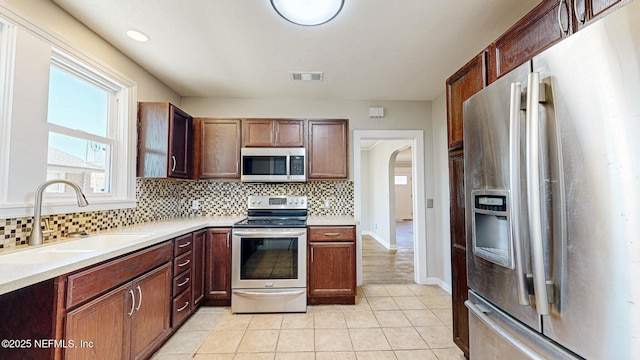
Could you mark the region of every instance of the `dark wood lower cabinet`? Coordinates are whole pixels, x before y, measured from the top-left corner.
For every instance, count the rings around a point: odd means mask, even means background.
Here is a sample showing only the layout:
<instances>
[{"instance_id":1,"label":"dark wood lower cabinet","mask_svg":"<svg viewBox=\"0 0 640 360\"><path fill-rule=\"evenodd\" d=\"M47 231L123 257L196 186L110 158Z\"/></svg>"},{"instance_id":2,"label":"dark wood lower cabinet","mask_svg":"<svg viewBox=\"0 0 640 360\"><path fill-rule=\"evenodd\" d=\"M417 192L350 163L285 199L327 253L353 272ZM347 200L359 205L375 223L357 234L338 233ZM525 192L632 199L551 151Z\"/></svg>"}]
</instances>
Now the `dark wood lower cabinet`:
<instances>
[{"instance_id":1,"label":"dark wood lower cabinet","mask_svg":"<svg viewBox=\"0 0 640 360\"><path fill-rule=\"evenodd\" d=\"M466 250L458 246L454 245L452 249L452 278L457 280L452 282L452 301L453 323L453 339L468 358L469 350L469 329L468 310L464 304L468 297L467 277L466 256Z\"/></svg>"},{"instance_id":2,"label":"dark wood lower cabinet","mask_svg":"<svg viewBox=\"0 0 640 360\"><path fill-rule=\"evenodd\" d=\"M355 297L357 293L356 278L356 260L355 229L354 225L344 227L308 227L308 250L307 254L308 264L308 304L355 304Z\"/></svg>"},{"instance_id":3,"label":"dark wood lower cabinet","mask_svg":"<svg viewBox=\"0 0 640 360\"><path fill-rule=\"evenodd\" d=\"M193 233L192 263L192 294L191 298L192 308L194 310L200 305L204 298L205 272L205 248L207 237L207 230L201 230Z\"/></svg>"},{"instance_id":4,"label":"dark wood lower cabinet","mask_svg":"<svg viewBox=\"0 0 640 360\"><path fill-rule=\"evenodd\" d=\"M227 306L231 304L231 228L214 228L208 230L205 248L205 296L204 305Z\"/></svg>"},{"instance_id":5,"label":"dark wood lower cabinet","mask_svg":"<svg viewBox=\"0 0 640 360\"><path fill-rule=\"evenodd\" d=\"M464 153L462 149L449 152L449 174L450 196L450 223L451 245L452 291L453 329L453 337L454 341L463 351L468 358L469 352L469 336L468 313L467 309L464 303L467 299L468 295L467 278L466 255L465 212L464 164Z\"/></svg>"},{"instance_id":6,"label":"dark wood lower cabinet","mask_svg":"<svg viewBox=\"0 0 640 360\"><path fill-rule=\"evenodd\" d=\"M67 315L64 340L74 341L76 347L65 349L64 355L65 359L141 359L149 357L152 353L170 334L170 305L172 276L171 263L166 264L71 311Z\"/></svg>"}]
</instances>

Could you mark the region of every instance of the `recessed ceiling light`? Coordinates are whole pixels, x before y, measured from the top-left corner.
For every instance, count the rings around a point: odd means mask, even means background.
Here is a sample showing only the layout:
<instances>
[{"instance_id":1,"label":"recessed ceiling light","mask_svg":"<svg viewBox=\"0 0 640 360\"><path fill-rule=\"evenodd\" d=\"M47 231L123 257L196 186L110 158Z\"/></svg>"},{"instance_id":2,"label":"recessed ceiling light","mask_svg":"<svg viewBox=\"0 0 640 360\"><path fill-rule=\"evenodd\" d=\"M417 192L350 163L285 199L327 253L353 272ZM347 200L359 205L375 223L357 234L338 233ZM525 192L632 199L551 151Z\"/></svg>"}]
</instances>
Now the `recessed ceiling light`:
<instances>
[{"instance_id":1,"label":"recessed ceiling light","mask_svg":"<svg viewBox=\"0 0 640 360\"><path fill-rule=\"evenodd\" d=\"M271 0L271 3L276 12L285 19L295 24L307 26L321 25L333 19L341 10L344 4L344 0Z\"/></svg>"},{"instance_id":2,"label":"recessed ceiling light","mask_svg":"<svg viewBox=\"0 0 640 360\"><path fill-rule=\"evenodd\" d=\"M145 34L139 31L135 30L128 30L127 33L128 36L134 40L141 42L145 42L149 40L149 37Z\"/></svg>"}]
</instances>

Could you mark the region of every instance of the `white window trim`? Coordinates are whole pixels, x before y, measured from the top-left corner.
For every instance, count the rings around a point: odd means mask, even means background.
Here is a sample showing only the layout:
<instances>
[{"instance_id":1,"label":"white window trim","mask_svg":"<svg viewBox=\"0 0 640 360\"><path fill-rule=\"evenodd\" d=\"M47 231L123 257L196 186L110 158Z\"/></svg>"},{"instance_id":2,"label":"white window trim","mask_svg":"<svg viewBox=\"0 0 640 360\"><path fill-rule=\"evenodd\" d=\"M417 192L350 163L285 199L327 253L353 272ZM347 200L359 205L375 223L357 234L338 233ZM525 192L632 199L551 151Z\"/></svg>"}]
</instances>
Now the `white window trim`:
<instances>
[{"instance_id":1,"label":"white window trim","mask_svg":"<svg viewBox=\"0 0 640 360\"><path fill-rule=\"evenodd\" d=\"M137 125L137 84L127 77L100 60L78 49L65 38L34 23L5 5L0 3L0 20L8 24L10 40L15 38L15 27L19 26L49 43L53 53L55 49L80 63L90 67L110 78L125 88L121 93L122 98L117 101L123 101L126 105L121 107L119 116L125 117L130 120L117 124L118 140L123 143L124 154L119 154L117 148L114 149L114 156L122 156L123 161L119 164L115 164L119 170L112 179L112 183L118 190L114 197L101 201L94 199L88 207L78 208L75 202L54 203L46 202L43 206L42 212L44 215L134 208L137 204L135 191L136 179ZM7 67L4 88L5 94L3 104L0 103L0 116L4 117L0 127L0 140L5 140L0 147L0 160L7 160L9 156L9 136L11 128L11 107L12 101L11 92L13 88L13 62L9 62ZM6 196L8 189L6 180L9 176L7 166L0 166L0 218L24 217L33 216L33 203L15 204L8 204ZM15 41L8 41L6 46L9 51L5 54L15 54Z\"/></svg>"},{"instance_id":2,"label":"white window trim","mask_svg":"<svg viewBox=\"0 0 640 360\"><path fill-rule=\"evenodd\" d=\"M0 25L3 29L0 33L0 164L8 164L9 160L9 153L11 141L10 137L11 129L11 106L13 102L12 92L13 84L15 44L16 44L16 27L0 17ZM9 175L7 166L0 166L0 203L7 203L8 184L7 180Z\"/></svg>"}]
</instances>

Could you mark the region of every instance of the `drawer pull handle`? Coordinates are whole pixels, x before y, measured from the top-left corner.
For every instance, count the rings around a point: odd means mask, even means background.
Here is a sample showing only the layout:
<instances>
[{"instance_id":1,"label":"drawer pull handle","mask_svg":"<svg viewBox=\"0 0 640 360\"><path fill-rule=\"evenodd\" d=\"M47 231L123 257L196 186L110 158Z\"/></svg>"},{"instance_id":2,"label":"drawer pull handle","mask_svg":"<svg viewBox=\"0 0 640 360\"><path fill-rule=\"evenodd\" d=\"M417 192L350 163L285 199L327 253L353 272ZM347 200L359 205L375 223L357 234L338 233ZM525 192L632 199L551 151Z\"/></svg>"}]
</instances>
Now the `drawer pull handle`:
<instances>
[{"instance_id":1,"label":"drawer pull handle","mask_svg":"<svg viewBox=\"0 0 640 360\"><path fill-rule=\"evenodd\" d=\"M189 264L191 260L187 260L187 261L181 264L178 264L178 267L183 267Z\"/></svg>"},{"instance_id":2,"label":"drawer pull handle","mask_svg":"<svg viewBox=\"0 0 640 360\"><path fill-rule=\"evenodd\" d=\"M139 301L138 305L135 310L137 311L135 312L139 311L140 308L142 303L142 291L140 286L138 284L137 288L139 295Z\"/></svg>"},{"instance_id":3,"label":"drawer pull handle","mask_svg":"<svg viewBox=\"0 0 640 360\"><path fill-rule=\"evenodd\" d=\"M191 241L188 242L183 244L181 244L177 247L182 248L189 246L191 243Z\"/></svg>"},{"instance_id":4,"label":"drawer pull handle","mask_svg":"<svg viewBox=\"0 0 640 360\"><path fill-rule=\"evenodd\" d=\"M329 233L325 232L324 235L327 236L338 236L341 234L338 232L333 232Z\"/></svg>"},{"instance_id":5,"label":"drawer pull handle","mask_svg":"<svg viewBox=\"0 0 640 360\"><path fill-rule=\"evenodd\" d=\"M178 309L177 308L177 312L180 312L184 310L189 306L189 302L187 301L184 306Z\"/></svg>"},{"instance_id":6,"label":"drawer pull handle","mask_svg":"<svg viewBox=\"0 0 640 360\"><path fill-rule=\"evenodd\" d=\"M178 284L178 287L181 287L188 283L190 280L190 278L186 278L184 281Z\"/></svg>"},{"instance_id":7,"label":"drawer pull handle","mask_svg":"<svg viewBox=\"0 0 640 360\"><path fill-rule=\"evenodd\" d=\"M134 312L135 308L135 295L133 291L133 290L130 289L129 292L131 296L132 301L131 305L131 309L129 313L127 315L131 317Z\"/></svg>"}]
</instances>

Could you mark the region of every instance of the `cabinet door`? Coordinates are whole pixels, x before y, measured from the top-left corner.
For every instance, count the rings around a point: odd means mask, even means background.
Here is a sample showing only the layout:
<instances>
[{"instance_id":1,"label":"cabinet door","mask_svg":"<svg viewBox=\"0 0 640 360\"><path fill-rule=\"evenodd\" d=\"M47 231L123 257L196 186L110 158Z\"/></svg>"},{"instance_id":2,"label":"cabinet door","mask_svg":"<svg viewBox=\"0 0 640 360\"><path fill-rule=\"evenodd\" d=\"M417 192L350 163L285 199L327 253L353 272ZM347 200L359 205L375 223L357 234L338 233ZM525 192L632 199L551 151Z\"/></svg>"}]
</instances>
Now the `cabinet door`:
<instances>
[{"instance_id":1,"label":"cabinet door","mask_svg":"<svg viewBox=\"0 0 640 360\"><path fill-rule=\"evenodd\" d=\"M574 21L576 25L576 31L599 19L614 10L630 2L632 0L573 0L574 8Z\"/></svg>"},{"instance_id":2,"label":"cabinet door","mask_svg":"<svg viewBox=\"0 0 640 360\"><path fill-rule=\"evenodd\" d=\"M275 120L275 147L304 147L304 122L301 120Z\"/></svg>"},{"instance_id":3,"label":"cabinet door","mask_svg":"<svg viewBox=\"0 0 640 360\"><path fill-rule=\"evenodd\" d=\"M468 293L467 281L466 252L465 219L464 164L464 158L462 149L450 153L449 158L450 209L451 258L452 278L453 340L468 356L469 343L468 314L467 309L464 303L467 299Z\"/></svg>"},{"instance_id":4,"label":"cabinet door","mask_svg":"<svg viewBox=\"0 0 640 360\"><path fill-rule=\"evenodd\" d=\"M192 309L196 309L204 297L205 254L205 246L207 235L207 230L200 230L202 231L195 232L193 236L192 263L192 284L191 282L192 290L192 297L191 301L192 305Z\"/></svg>"},{"instance_id":5,"label":"cabinet door","mask_svg":"<svg viewBox=\"0 0 640 360\"><path fill-rule=\"evenodd\" d=\"M308 179L348 179L348 155L349 157L348 138L349 134L348 127L348 120L309 120L307 125L308 129L307 151L308 159Z\"/></svg>"},{"instance_id":6,"label":"cabinet door","mask_svg":"<svg viewBox=\"0 0 640 360\"><path fill-rule=\"evenodd\" d=\"M274 121L270 119L246 119L242 121L242 132L243 134L242 147L270 147L274 145L275 139L275 132Z\"/></svg>"},{"instance_id":7,"label":"cabinet door","mask_svg":"<svg viewBox=\"0 0 640 360\"><path fill-rule=\"evenodd\" d=\"M323 297L356 296L356 282L354 270L356 268L355 261L355 242L310 242L308 255L309 261L309 268L308 285L309 297Z\"/></svg>"},{"instance_id":8,"label":"cabinet door","mask_svg":"<svg viewBox=\"0 0 640 360\"><path fill-rule=\"evenodd\" d=\"M130 359L130 316L135 312L132 291L130 284L126 284L68 313L66 317L65 334L64 338L78 342L81 340L92 342L92 346L83 346L79 343L74 345L78 347L64 349L64 356L65 360L100 359Z\"/></svg>"},{"instance_id":9,"label":"cabinet door","mask_svg":"<svg viewBox=\"0 0 640 360\"><path fill-rule=\"evenodd\" d=\"M544 0L535 8L495 41L490 47L488 62L489 75L487 80L491 83L558 41L572 33L573 19L570 0Z\"/></svg>"},{"instance_id":10,"label":"cabinet door","mask_svg":"<svg viewBox=\"0 0 640 360\"><path fill-rule=\"evenodd\" d=\"M239 119L196 119L197 135L196 148L199 149L196 160L198 171L197 177L201 179L215 179L219 178L240 179L241 122Z\"/></svg>"},{"instance_id":11,"label":"cabinet door","mask_svg":"<svg viewBox=\"0 0 640 360\"><path fill-rule=\"evenodd\" d=\"M206 267L205 290L205 298L212 300L230 300L231 296L231 229L209 229L205 249Z\"/></svg>"},{"instance_id":12,"label":"cabinet door","mask_svg":"<svg viewBox=\"0 0 640 360\"><path fill-rule=\"evenodd\" d=\"M190 162L189 158L191 153L190 147L191 141L192 118L188 115L171 104L169 116L169 150L168 173L169 177L189 178L190 174Z\"/></svg>"},{"instance_id":13,"label":"cabinet door","mask_svg":"<svg viewBox=\"0 0 640 360\"><path fill-rule=\"evenodd\" d=\"M463 139L463 102L483 88L486 84L485 57L486 51L478 55L447 80L447 109L448 143L449 149L453 149L462 147Z\"/></svg>"},{"instance_id":14,"label":"cabinet door","mask_svg":"<svg viewBox=\"0 0 640 360\"><path fill-rule=\"evenodd\" d=\"M454 246L452 249L452 296L453 330L453 338L454 342L468 357L469 351L469 331L468 310L464 304L468 297L467 277L466 260L466 250Z\"/></svg>"},{"instance_id":15,"label":"cabinet door","mask_svg":"<svg viewBox=\"0 0 640 360\"><path fill-rule=\"evenodd\" d=\"M133 282L131 289L134 293L135 304L133 305L134 312L132 316L131 341L132 359L139 359L148 357L170 334L171 303L172 293L172 270L171 263L168 263L142 276Z\"/></svg>"}]
</instances>

